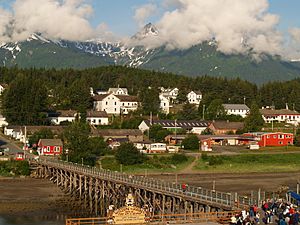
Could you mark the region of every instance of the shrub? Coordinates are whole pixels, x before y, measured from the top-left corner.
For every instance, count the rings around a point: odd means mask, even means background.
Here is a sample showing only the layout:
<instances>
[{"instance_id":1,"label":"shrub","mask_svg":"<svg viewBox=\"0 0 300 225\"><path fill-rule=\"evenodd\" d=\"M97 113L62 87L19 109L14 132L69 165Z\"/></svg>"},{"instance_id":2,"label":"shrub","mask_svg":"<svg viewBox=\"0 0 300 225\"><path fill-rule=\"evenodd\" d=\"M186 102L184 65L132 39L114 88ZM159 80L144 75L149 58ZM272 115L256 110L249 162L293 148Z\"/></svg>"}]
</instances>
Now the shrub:
<instances>
[{"instance_id":1,"label":"shrub","mask_svg":"<svg viewBox=\"0 0 300 225\"><path fill-rule=\"evenodd\" d=\"M174 154L171 158L172 163L174 164L178 164L188 161L188 157L186 155L182 154Z\"/></svg>"},{"instance_id":2,"label":"shrub","mask_svg":"<svg viewBox=\"0 0 300 225\"><path fill-rule=\"evenodd\" d=\"M142 163L146 160L146 156L139 151L132 143L122 143L117 149L115 156L116 160L121 164L126 165L131 165L140 164Z\"/></svg>"},{"instance_id":3,"label":"shrub","mask_svg":"<svg viewBox=\"0 0 300 225\"><path fill-rule=\"evenodd\" d=\"M209 159L208 163L210 166L214 166L223 164L223 160L222 157L218 156L210 156Z\"/></svg>"}]
</instances>

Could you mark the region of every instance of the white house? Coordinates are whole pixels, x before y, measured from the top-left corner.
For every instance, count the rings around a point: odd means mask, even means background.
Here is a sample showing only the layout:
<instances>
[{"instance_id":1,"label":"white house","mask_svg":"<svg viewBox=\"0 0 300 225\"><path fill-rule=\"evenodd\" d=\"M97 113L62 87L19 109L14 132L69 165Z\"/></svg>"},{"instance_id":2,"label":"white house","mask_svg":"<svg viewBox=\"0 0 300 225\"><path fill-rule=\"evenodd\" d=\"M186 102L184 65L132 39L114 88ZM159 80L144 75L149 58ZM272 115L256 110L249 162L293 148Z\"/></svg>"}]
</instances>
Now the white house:
<instances>
[{"instance_id":1,"label":"white house","mask_svg":"<svg viewBox=\"0 0 300 225\"><path fill-rule=\"evenodd\" d=\"M91 111L87 111L87 115L86 117L88 118L86 118L88 122L92 125L107 125L109 124L108 115L105 111L95 111L89 110Z\"/></svg>"},{"instance_id":2,"label":"white house","mask_svg":"<svg viewBox=\"0 0 300 225\"><path fill-rule=\"evenodd\" d=\"M58 110L57 112L53 113L49 113L48 116L52 124L57 125L58 125L62 122L73 122L75 119L78 113L74 110Z\"/></svg>"},{"instance_id":3,"label":"white house","mask_svg":"<svg viewBox=\"0 0 300 225\"><path fill-rule=\"evenodd\" d=\"M20 126L6 126L8 127L4 127L4 135L9 136L17 140L21 140L22 138L22 127Z\"/></svg>"},{"instance_id":4,"label":"white house","mask_svg":"<svg viewBox=\"0 0 300 225\"><path fill-rule=\"evenodd\" d=\"M109 88L108 93L108 94L121 95L128 95L128 91L127 88L123 88L117 87L119 88Z\"/></svg>"},{"instance_id":5,"label":"white house","mask_svg":"<svg viewBox=\"0 0 300 225\"><path fill-rule=\"evenodd\" d=\"M149 148L148 153L163 153L167 151L167 145L164 143L153 143L151 144L150 145L150 150Z\"/></svg>"},{"instance_id":6,"label":"white house","mask_svg":"<svg viewBox=\"0 0 300 225\"><path fill-rule=\"evenodd\" d=\"M138 101L136 96L122 95L109 94L105 95L96 95L93 97L94 101L94 110L97 111L104 111L108 113L109 114L113 114L117 115L122 114L127 114L131 111L133 111L137 110L138 106Z\"/></svg>"},{"instance_id":7,"label":"white house","mask_svg":"<svg viewBox=\"0 0 300 225\"><path fill-rule=\"evenodd\" d=\"M263 118L266 123L277 122L292 123L290 124L298 125L300 122L300 113L296 111L294 111L287 109L282 109L278 110L270 108L263 108L265 109L260 109L260 113L261 113Z\"/></svg>"},{"instance_id":8,"label":"white house","mask_svg":"<svg viewBox=\"0 0 300 225\"><path fill-rule=\"evenodd\" d=\"M149 130L152 125L159 125L166 129L168 129L174 131L181 129L185 130L189 133L201 134L209 125L210 124L206 121L188 120L152 120L154 121L147 120L143 120L139 126L138 128L143 132Z\"/></svg>"},{"instance_id":9,"label":"white house","mask_svg":"<svg viewBox=\"0 0 300 225\"><path fill-rule=\"evenodd\" d=\"M4 91L8 86L8 85L3 83L1 84L0 85L0 95L2 95Z\"/></svg>"},{"instance_id":10,"label":"white house","mask_svg":"<svg viewBox=\"0 0 300 225\"><path fill-rule=\"evenodd\" d=\"M194 104L199 105L202 99L202 93L199 91L192 91L188 93L187 96L188 101L190 104Z\"/></svg>"},{"instance_id":11,"label":"white house","mask_svg":"<svg viewBox=\"0 0 300 225\"><path fill-rule=\"evenodd\" d=\"M8 125L8 122L7 122L5 117L1 114L0 115L0 127L3 127Z\"/></svg>"},{"instance_id":12,"label":"white house","mask_svg":"<svg viewBox=\"0 0 300 225\"><path fill-rule=\"evenodd\" d=\"M226 115L236 115L240 116L244 118L249 114L250 110L248 106L244 104L222 104L224 108L226 113L228 114Z\"/></svg>"},{"instance_id":13,"label":"white house","mask_svg":"<svg viewBox=\"0 0 300 225\"><path fill-rule=\"evenodd\" d=\"M166 88L161 87L161 93L159 93L170 100L173 99L173 100L176 99L178 94L179 90L178 88L170 88L164 89Z\"/></svg>"},{"instance_id":14,"label":"white house","mask_svg":"<svg viewBox=\"0 0 300 225\"><path fill-rule=\"evenodd\" d=\"M162 94L159 95L160 103L160 108L163 113L168 114L169 114L170 110L170 99L166 97Z\"/></svg>"}]
</instances>

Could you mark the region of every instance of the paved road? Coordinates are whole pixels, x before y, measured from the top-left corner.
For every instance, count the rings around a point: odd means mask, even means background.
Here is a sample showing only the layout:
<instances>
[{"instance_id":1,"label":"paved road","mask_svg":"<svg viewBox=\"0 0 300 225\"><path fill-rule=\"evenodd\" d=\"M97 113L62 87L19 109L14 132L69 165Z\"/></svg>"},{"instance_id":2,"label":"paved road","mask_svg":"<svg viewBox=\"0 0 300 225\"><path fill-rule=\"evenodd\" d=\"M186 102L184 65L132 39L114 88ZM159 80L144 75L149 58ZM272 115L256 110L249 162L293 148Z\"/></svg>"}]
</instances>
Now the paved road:
<instances>
[{"instance_id":1,"label":"paved road","mask_svg":"<svg viewBox=\"0 0 300 225\"><path fill-rule=\"evenodd\" d=\"M10 150L6 153L10 155L14 155L18 152L22 152L23 151L22 148L21 148L12 140L11 140L6 137L1 133L0 134L0 148L4 149L7 148Z\"/></svg>"}]
</instances>

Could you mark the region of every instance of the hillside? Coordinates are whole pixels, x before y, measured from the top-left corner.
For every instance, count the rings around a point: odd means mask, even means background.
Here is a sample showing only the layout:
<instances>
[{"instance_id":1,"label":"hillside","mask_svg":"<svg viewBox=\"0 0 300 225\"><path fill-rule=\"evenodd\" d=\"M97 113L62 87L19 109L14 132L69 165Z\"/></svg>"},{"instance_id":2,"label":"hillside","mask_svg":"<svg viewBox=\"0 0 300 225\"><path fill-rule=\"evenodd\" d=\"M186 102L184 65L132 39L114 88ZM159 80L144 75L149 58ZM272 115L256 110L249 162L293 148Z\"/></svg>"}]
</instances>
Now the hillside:
<instances>
[{"instance_id":1,"label":"hillside","mask_svg":"<svg viewBox=\"0 0 300 225\"><path fill-rule=\"evenodd\" d=\"M17 65L22 68L36 67L37 68L76 68L81 69L109 65L123 65L131 67L138 67L146 69L167 72L171 72L177 74L191 76L201 76L205 75L244 79L259 84L276 80L291 80L300 76L300 63L283 61L278 57L261 56L259 60L255 60L252 56L246 55L226 55L218 51L216 44L212 41L196 45L188 49L182 50L168 50L164 47L160 47L155 49L149 49L139 46L129 47L121 43L102 42L98 40L82 42L73 42L65 40L49 40L44 38L40 35L34 34L25 41L14 43L6 43L0 44L0 66L7 66L9 67ZM136 34L133 38L140 40L146 35L150 35L146 31ZM152 28L148 26L147 29L151 31L151 35L158 35Z\"/></svg>"}]
</instances>

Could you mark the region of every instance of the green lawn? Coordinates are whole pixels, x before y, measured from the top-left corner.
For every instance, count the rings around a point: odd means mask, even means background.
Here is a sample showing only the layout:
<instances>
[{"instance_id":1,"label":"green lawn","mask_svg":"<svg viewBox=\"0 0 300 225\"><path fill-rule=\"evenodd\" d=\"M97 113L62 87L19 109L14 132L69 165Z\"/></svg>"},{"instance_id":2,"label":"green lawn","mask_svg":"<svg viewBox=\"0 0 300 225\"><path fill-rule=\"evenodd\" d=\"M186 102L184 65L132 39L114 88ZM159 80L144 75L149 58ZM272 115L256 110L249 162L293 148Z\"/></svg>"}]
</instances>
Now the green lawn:
<instances>
[{"instance_id":1,"label":"green lawn","mask_svg":"<svg viewBox=\"0 0 300 225\"><path fill-rule=\"evenodd\" d=\"M289 154L246 154L231 156L208 156L204 158L199 159L194 169L199 171L220 172L238 173L247 172L283 172L300 171L300 153L293 153Z\"/></svg>"},{"instance_id":2,"label":"green lawn","mask_svg":"<svg viewBox=\"0 0 300 225\"><path fill-rule=\"evenodd\" d=\"M187 156L187 160L181 163L177 164L172 161L172 155L168 154L170 155L162 155L164 156L158 155L154 155L148 156L148 160L142 164L133 165L127 166L123 165L121 166L115 159L114 157L105 157L101 160L101 164L103 169L108 169L114 171L120 171L122 166L122 172L135 173L154 173L175 172L179 171L183 169L193 162L194 158L195 157Z\"/></svg>"}]
</instances>

